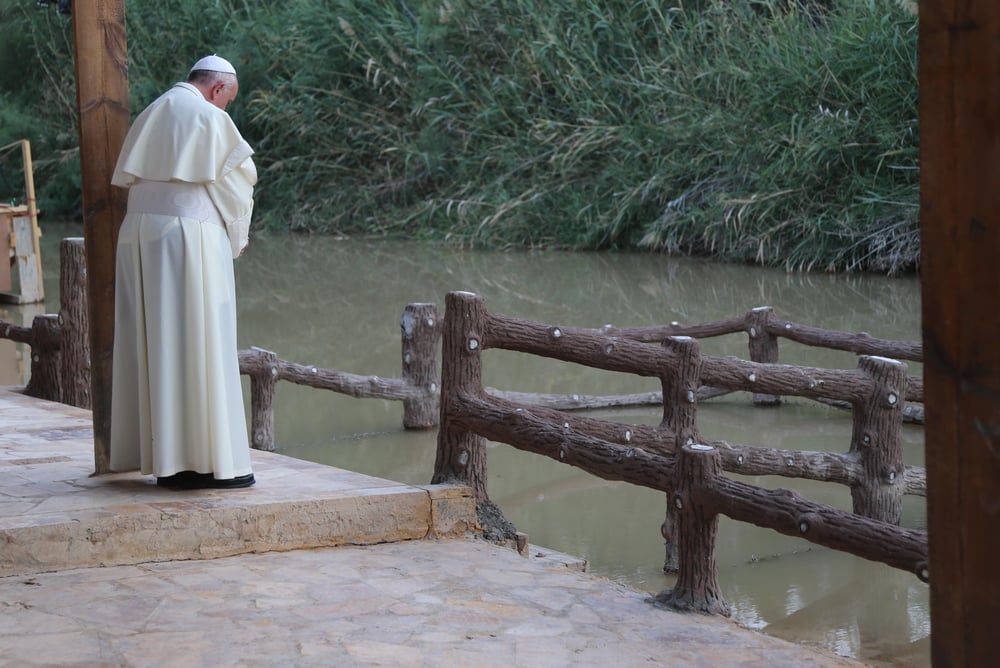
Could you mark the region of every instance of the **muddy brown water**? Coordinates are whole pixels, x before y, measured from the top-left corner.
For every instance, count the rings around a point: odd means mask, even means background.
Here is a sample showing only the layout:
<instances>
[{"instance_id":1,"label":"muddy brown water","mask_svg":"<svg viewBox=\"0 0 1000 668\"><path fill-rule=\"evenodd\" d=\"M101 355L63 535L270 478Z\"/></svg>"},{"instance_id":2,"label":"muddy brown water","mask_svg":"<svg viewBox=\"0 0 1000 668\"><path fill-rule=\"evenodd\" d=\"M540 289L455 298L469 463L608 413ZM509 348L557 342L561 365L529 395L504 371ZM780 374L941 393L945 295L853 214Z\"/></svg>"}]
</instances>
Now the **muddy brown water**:
<instances>
[{"instance_id":1,"label":"muddy brown water","mask_svg":"<svg viewBox=\"0 0 1000 668\"><path fill-rule=\"evenodd\" d=\"M642 254L466 251L427 244L310 237L276 237L255 241L237 264L239 346L271 349L285 360L367 375L399 377L401 365L399 320L407 302L435 302L443 312L445 295L454 289L480 293L491 311L555 325L589 327L658 325L674 321L690 324L739 316L755 306L774 306L778 317L802 324L915 342L920 336L920 286L917 277L807 274ZM718 541L719 578L736 620L750 627L794 641L822 646L876 665L929 666L929 606L927 586L912 575L722 517ZM587 558L591 572L655 594L672 586L673 577L662 573L663 547L659 531L666 503L663 493L603 480L547 459L492 442L488 447L489 494L507 516L536 545ZM433 473L436 432L403 430L400 402L361 400L282 383L276 400L276 439L283 454L413 484L426 484ZM849 413L793 397L777 408L754 408L748 394L736 393L700 404L697 425L706 437L789 449L847 451L851 430ZM484 384L503 390L552 393L621 394L660 390L658 381L594 370L492 349L484 354ZM42 223L47 303L42 305L0 308L0 318L29 322L33 314L58 310L58 244L61 237L81 235L80 225ZM791 488L817 501L850 510L850 490L839 485L772 477L748 478L760 486ZM856 368L855 355L805 347L782 339L779 361L834 368ZM0 341L0 382L15 385L26 372L22 350ZM590 415L631 423L657 424L662 411L650 407L595 410ZM743 334L702 341L703 353L747 356L747 339ZM904 425L904 450L908 464L923 465L923 429ZM922 497L905 498L903 526L925 528L925 503ZM909 363L910 373L920 374L920 364Z\"/></svg>"}]
</instances>

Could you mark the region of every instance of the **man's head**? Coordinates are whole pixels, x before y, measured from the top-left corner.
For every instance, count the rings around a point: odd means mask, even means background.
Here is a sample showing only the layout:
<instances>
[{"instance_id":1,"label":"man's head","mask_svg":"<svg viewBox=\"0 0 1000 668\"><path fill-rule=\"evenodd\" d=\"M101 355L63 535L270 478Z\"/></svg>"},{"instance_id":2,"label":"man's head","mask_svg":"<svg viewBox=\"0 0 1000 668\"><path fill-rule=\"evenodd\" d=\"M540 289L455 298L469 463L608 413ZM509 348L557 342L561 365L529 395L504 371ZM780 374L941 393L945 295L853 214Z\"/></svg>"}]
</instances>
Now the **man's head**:
<instances>
[{"instance_id":1,"label":"man's head","mask_svg":"<svg viewBox=\"0 0 1000 668\"><path fill-rule=\"evenodd\" d=\"M189 72L188 81L201 91L206 100L215 106L223 110L234 100L238 92L238 81L235 69L230 62L214 54L198 60Z\"/></svg>"}]
</instances>

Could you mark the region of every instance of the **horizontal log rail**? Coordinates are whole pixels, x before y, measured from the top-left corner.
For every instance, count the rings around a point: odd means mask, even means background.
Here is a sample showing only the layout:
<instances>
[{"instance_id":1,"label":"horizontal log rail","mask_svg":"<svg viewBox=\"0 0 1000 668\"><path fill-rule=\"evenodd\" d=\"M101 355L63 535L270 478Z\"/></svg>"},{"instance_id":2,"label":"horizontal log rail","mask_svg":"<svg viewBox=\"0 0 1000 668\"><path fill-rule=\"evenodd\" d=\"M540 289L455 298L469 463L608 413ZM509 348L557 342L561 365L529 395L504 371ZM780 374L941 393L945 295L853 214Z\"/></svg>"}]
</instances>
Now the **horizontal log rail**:
<instances>
[{"instance_id":1,"label":"horizontal log rail","mask_svg":"<svg viewBox=\"0 0 1000 668\"><path fill-rule=\"evenodd\" d=\"M673 480L677 472L676 453L657 454L638 444L651 442L637 434L627 437L625 432L616 432L617 443L583 432L579 428L598 421L561 422L553 412L520 406L491 397L464 395L456 398L450 417L459 425L472 429L488 440L504 443L576 467L607 480L622 481L669 493L674 490ZM769 490L719 476L715 486L698 490L701 496L729 518L774 530L785 535L801 537L814 543L911 572L924 581L928 581L927 532L903 528L811 501L793 491L782 489ZM606 426L592 430L611 429ZM665 433L664 440L673 435Z\"/></svg>"},{"instance_id":2,"label":"horizontal log rail","mask_svg":"<svg viewBox=\"0 0 1000 668\"><path fill-rule=\"evenodd\" d=\"M548 325L496 314L487 314L481 339L470 338L468 345L485 349L496 348L531 354L606 370L656 378L677 363L676 355L665 349L655 348L640 341L604 334L601 330ZM872 390L865 375L855 370L842 370L753 362L734 357L703 356L701 376L706 386L725 391L746 391L799 396L814 399L833 399L856 403L866 400Z\"/></svg>"},{"instance_id":3,"label":"horizontal log rail","mask_svg":"<svg viewBox=\"0 0 1000 668\"><path fill-rule=\"evenodd\" d=\"M517 535L486 492L486 438L578 467L603 479L624 481L667 492L668 509L662 530L679 573L676 587L655 597L660 604L727 615L729 609L719 592L714 554L717 518L720 514L903 569L928 580L926 532L900 528L903 493L921 493L926 487L923 469L903 464L900 431L909 385L905 362L877 355L862 355L856 370L836 370L701 355L695 338L672 335L656 348L607 326L599 330L557 326L489 313L479 295L455 291L447 296L443 335L442 382L437 454L432 482L459 481L472 487L486 529L508 541ZM488 349L506 349L606 370L660 378L663 421L659 426L632 425L571 414L531 402L532 395L488 390L483 387L481 356ZM695 418L696 405L706 386L720 390L744 390L760 396L787 395L846 402L853 410L853 428L849 453L783 450L700 439ZM751 475L780 475L835 482L851 487L854 513L810 501L786 490L769 490L722 476L722 471ZM768 314L758 310L747 316L752 338L761 339L760 318ZM573 394L572 403L581 405L594 399ZM632 396L649 404L655 392ZM715 326L720 331L737 326L732 320Z\"/></svg>"}]
</instances>

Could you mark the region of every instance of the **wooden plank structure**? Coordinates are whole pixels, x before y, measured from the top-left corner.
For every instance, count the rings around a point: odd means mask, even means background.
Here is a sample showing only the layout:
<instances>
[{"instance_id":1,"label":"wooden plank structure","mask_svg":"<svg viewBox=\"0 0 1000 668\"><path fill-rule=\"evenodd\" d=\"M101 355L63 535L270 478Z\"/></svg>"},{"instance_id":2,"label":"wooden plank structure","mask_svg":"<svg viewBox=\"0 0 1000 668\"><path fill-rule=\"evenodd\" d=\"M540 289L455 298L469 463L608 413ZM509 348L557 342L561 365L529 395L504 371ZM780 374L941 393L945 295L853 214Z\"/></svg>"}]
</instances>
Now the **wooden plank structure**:
<instances>
[{"instance_id":1,"label":"wooden plank structure","mask_svg":"<svg viewBox=\"0 0 1000 668\"><path fill-rule=\"evenodd\" d=\"M41 233L38 223L30 145L29 140L23 139L4 148L13 148L20 144L24 177L25 204L19 205L0 203L0 302L19 304L39 303L44 301L44 291L40 244ZM17 270L18 290L13 290L13 268Z\"/></svg>"},{"instance_id":2,"label":"wooden plank structure","mask_svg":"<svg viewBox=\"0 0 1000 668\"><path fill-rule=\"evenodd\" d=\"M114 324L115 255L118 232L125 214L126 192L111 185L111 177L130 122L124 0L104 0L100 2L73 3L73 22L79 122L84 239L88 270L89 326L91 358L91 397L94 420L95 470L99 473L109 472L112 364Z\"/></svg>"},{"instance_id":3,"label":"wooden plank structure","mask_svg":"<svg viewBox=\"0 0 1000 668\"><path fill-rule=\"evenodd\" d=\"M1000 6L995 0L921 0L919 38L921 163L922 295L926 407L926 452L929 542L931 569L931 653L934 666L994 666L1000 651L997 623L1000 618L1000 580L995 563L1000 552L1000 311L997 307L1000 291L1000 88Z\"/></svg>"},{"instance_id":4,"label":"wooden plank structure","mask_svg":"<svg viewBox=\"0 0 1000 668\"><path fill-rule=\"evenodd\" d=\"M1000 240L1000 87L1000 4L992 0L920 0L920 90L922 267L924 339L926 349L928 505L931 563L932 661L939 666L991 665L1000 648L994 625L1000 614L1000 579L992 563L1000 548L997 518L1000 512L1000 354L998 347L1000 275L996 268ZM124 0L76 4L74 14L85 234L89 274L96 470L106 470L110 414L111 345L113 340L114 250L125 201L109 184L109 176L129 123Z\"/></svg>"}]
</instances>

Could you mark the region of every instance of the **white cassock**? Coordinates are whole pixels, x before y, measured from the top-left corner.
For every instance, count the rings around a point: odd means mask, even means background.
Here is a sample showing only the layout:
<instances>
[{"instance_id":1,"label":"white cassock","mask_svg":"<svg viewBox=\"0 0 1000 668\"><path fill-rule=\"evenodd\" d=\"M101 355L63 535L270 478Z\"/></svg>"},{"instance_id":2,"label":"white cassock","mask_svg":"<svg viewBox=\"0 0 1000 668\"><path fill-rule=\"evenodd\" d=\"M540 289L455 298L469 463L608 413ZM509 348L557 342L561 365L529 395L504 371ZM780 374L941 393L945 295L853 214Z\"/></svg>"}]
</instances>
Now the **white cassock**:
<instances>
[{"instance_id":1,"label":"white cassock","mask_svg":"<svg viewBox=\"0 0 1000 668\"><path fill-rule=\"evenodd\" d=\"M119 232L116 265L115 317L110 456L112 471L138 470L165 478L185 470L212 474L220 480L252 473L238 361L233 261L247 243L256 173L251 150L226 112L211 105L193 85L179 82L147 107L130 127L111 182L129 189L128 211Z\"/></svg>"}]
</instances>

